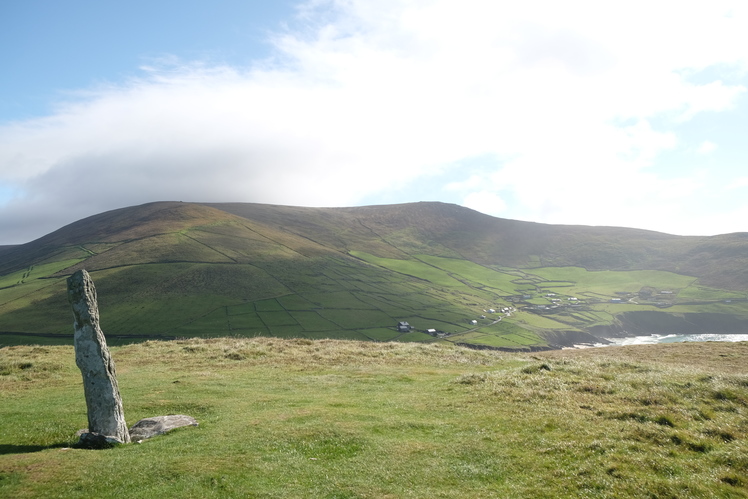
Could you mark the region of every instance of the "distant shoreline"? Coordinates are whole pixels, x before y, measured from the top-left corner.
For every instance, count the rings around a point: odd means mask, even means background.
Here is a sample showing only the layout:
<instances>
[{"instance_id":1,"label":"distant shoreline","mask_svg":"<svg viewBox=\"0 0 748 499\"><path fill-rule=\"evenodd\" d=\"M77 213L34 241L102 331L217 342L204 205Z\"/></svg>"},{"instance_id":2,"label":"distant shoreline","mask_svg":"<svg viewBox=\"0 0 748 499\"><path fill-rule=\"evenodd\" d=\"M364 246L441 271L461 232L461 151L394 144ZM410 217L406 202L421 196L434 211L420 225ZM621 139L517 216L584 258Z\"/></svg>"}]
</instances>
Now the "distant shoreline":
<instances>
[{"instance_id":1,"label":"distant shoreline","mask_svg":"<svg viewBox=\"0 0 748 499\"><path fill-rule=\"evenodd\" d=\"M672 334L660 335L662 334L643 335L630 337L614 338L605 338L611 343L607 344L596 344L595 347L648 344L672 343L687 342L699 342L716 341L731 342L748 341L748 333L705 333L701 334L686 334L682 335Z\"/></svg>"}]
</instances>

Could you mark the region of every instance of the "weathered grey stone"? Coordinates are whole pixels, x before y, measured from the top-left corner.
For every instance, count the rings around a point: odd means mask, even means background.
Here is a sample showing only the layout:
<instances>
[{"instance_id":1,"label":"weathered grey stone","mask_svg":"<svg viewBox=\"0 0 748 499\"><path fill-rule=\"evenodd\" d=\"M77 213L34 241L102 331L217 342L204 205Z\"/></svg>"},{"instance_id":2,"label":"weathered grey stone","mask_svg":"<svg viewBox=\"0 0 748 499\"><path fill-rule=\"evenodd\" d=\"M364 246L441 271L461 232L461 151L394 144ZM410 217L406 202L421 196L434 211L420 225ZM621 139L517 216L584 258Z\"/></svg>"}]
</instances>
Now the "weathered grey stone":
<instances>
[{"instance_id":1,"label":"weathered grey stone","mask_svg":"<svg viewBox=\"0 0 748 499\"><path fill-rule=\"evenodd\" d=\"M85 270L78 270L68 280L68 298L73 310L74 320L74 340L76 363L82 374L88 417L89 433L109 438L116 442L129 443L130 439L124 416L121 397L119 392L114 363L99 324L99 317L96 291L92 280Z\"/></svg>"},{"instance_id":2,"label":"weathered grey stone","mask_svg":"<svg viewBox=\"0 0 748 499\"><path fill-rule=\"evenodd\" d=\"M138 441L162 434L174 429L186 426L197 426L198 422L194 418L184 415L167 415L141 419L129 429L131 441Z\"/></svg>"}]
</instances>

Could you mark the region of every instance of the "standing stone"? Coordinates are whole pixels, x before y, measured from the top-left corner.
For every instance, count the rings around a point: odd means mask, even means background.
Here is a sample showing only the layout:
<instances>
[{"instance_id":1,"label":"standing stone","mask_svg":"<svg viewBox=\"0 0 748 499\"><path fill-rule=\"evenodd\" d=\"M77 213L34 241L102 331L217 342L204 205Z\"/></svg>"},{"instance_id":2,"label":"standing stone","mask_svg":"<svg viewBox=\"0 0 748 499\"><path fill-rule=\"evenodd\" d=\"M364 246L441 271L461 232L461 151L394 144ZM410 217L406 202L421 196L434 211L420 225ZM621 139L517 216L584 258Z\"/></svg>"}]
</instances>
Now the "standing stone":
<instances>
[{"instance_id":1,"label":"standing stone","mask_svg":"<svg viewBox=\"0 0 748 499\"><path fill-rule=\"evenodd\" d=\"M67 279L68 291L68 298L73 310L74 320L74 339L76 363L82 373L88 417L88 434L81 435L81 442L106 444L115 443L127 443L131 441L125 419L115 371L115 366L99 324L99 317L96 292L93 281L85 270L79 270Z\"/></svg>"}]
</instances>

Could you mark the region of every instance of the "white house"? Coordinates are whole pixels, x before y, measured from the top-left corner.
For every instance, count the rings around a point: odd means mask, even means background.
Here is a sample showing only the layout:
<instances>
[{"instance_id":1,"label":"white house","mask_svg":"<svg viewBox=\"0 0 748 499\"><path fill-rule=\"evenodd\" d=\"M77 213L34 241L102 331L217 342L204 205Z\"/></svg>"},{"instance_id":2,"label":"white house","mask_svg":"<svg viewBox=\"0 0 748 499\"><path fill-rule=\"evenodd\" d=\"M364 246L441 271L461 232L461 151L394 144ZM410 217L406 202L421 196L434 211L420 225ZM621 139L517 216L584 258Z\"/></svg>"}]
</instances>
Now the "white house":
<instances>
[{"instance_id":1,"label":"white house","mask_svg":"<svg viewBox=\"0 0 748 499\"><path fill-rule=\"evenodd\" d=\"M404 321L400 321L397 326L397 330L400 332L408 332L412 329L408 322Z\"/></svg>"}]
</instances>

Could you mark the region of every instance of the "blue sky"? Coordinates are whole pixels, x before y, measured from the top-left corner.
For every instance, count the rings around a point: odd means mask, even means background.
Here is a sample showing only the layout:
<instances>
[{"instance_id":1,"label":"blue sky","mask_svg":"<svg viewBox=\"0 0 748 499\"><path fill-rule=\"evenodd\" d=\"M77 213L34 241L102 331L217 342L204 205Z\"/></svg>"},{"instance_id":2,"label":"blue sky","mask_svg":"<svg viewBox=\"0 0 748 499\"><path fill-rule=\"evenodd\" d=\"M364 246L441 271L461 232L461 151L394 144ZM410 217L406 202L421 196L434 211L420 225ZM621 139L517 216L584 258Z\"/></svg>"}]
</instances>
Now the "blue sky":
<instances>
[{"instance_id":1,"label":"blue sky","mask_svg":"<svg viewBox=\"0 0 748 499\"><path fill-rule=\"evenodd\" d=\"M22 244L78 219L104 211L157 200L252 202L310 206L344 206L424 201L457 203L495 216L547 223L627 226L687 235L707 235L748 230L748 5L743 0L716 0L708 2L587 0L507 2L471 0L156 1L26 1L0 4L0 244Z\"/></svg>"},{"instance_id":2,"label":"blue sky","mask_svg":"<svg viewBox=\"0 0 748 499\"><path fill-rule=\"evenodd\" d=\"M206 2L202 0L119 1L85 1L27 0L0 2L0 58L5 76L0 81L0 118L4 121L40 117L53 112L56 103L83 89L102 84L121 81L139 74L138 68L143 65L179 58L185 61L202 60L245 67L271 54L272 45L268 40L268 35L279 30L288 20L293 21L294 2L251 0Z\"/></svg>"}]
</instances>

